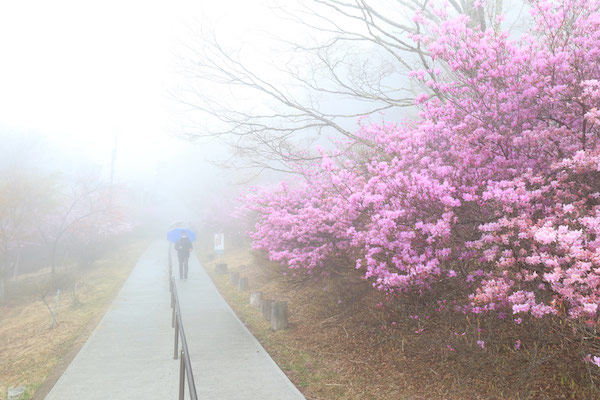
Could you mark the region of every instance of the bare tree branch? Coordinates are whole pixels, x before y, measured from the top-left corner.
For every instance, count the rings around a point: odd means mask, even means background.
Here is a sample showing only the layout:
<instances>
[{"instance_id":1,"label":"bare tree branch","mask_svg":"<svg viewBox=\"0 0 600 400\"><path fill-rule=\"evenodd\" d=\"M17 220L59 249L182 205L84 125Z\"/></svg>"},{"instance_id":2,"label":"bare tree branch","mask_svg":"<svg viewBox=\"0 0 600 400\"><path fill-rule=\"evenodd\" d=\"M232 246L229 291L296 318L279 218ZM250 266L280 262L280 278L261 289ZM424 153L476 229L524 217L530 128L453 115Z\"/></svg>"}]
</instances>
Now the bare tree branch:
<instances>
[{"instance_id":1,"label":"bare tree branch","mask_svg":"<svg viewBox=\"0 0 600 400\"><path fill-rule=\"evenodd\" d=\"M411 17L417 12L434 24L440 24L440 18L426 0L379 1L375 0L309 0L273 5L272 9L280 19L300 27L308 36L287 38L279 32L271 35L272 43L286 48L274 54L272 63L263 70L252 63L252 54L243 48L228 50L214 33L196 33L197 42L186 46L182 60L183 70L188 79L187 86L172 96L192 113L200 116L201 123L180 135L193 142L205 137L228 144L232 156L224 161L230 166L289 171L291 164L317 159L307 149L325 133L360 141L353 128L360 117L380 118L381 113L403 113L414 104L414 91L408 79L408 72L423 67L434 81L439 78L431 72L433 61L419 41L415 41L413 35L423 33L424 27ZM485 6L475 6L474 0L450 0L449 11L470 16L473 25L485 29L502 7L502 0L492 0ZM420 86L418 91L425 91L445 101L440 91Z\"/></svg>"}]
</instances>

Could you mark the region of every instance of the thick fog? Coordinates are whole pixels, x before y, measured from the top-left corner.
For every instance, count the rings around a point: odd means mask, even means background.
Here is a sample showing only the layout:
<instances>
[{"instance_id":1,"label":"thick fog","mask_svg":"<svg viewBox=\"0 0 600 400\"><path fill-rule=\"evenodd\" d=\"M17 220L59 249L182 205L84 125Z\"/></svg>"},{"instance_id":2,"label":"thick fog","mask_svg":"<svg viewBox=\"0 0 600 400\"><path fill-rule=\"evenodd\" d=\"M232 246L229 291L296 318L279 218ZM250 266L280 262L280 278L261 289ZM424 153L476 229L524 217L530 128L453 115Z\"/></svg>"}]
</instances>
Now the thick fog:
<instances>
[{"instance_id":1,"label":"thick fog","mask_svg":"<svg viewBox=\"0 0 600 400\"><path fill-rule=\"evenodd\" d=\"M70 206L91 193L102 193L111 207L120 199L127 218L121 219L145 234L160 236L174 223L217 231L223 228L237 198L251 184L276 182L286 176L296 162L319 163L317 146L329 148L334 140L352 136L362 116L371 121L411 119L415 115L414 94L426 89L409 80L408 72L420 62L417 54L389 46L388 40L368 30L352 7L344 13L321 2L283 1L113 1L98 2L40 1L3 3L0 7L0 133L1 171L5 191L16 193L15 205L46 192L49 205L35 220L21 226L4 221L16 231L3 233L9 237L21 236L30 242L62 239L62 232L79 218L69 214ZM411 21L412 12L394 2L375 1L372 14L383 30L394 32ZM486 8L491 17L503 9L516 36L526 10L522 3L497 2ZM24 213L45 209L39 203L23 206ZM14 256L14 240L6 240L5 253ZM52 235L46 219L57 220ZM377 10L387 10L393 18L378 16ZM80 209L81 216L92 212ZM17 188L27 180L29 186Z\"/></svg>"},{"instance_id":2,"label":"thick fog","mask_svg":"<svg viewBox=\"0 0 600 400\"><path fill-rule=\"evenodd\" d=\"M178 49L189 41L192 28L199 24L227 25L238 36L246 28L241 18L261 16L260 3L253 2L252 7L243 1L203 2L181 0L153 2L137 1L109 1L95 4L75 1L35 1L3 3L0 7L0 53L3 61L0 66L0 134L2 138L2 172L35 168L49 174L97 174L99 179L122 185L129 185L153 198L190 199L216 190L222 183L236 181L230 177L223 177L209 161L227 156L214 142L191 144L175 137L189 123L184 111L174 102L173 95L182 83L179 73L181 62ZM173 211L173 219L177 214L176 207L157 206Z\"/></svg>"}]
</instances>

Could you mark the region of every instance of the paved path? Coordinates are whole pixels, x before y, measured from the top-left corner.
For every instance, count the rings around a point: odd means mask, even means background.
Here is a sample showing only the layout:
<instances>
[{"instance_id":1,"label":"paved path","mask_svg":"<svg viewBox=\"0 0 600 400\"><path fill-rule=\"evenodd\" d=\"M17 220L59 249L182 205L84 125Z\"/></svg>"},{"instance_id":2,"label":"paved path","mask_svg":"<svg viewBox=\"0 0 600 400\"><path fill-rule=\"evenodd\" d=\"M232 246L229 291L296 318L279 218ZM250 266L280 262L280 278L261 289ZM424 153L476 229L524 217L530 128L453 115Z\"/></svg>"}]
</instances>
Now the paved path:
<instances>
[{"instance_id":1,"label":"paved path","mask_svg":"<svg viewBox=\"0 0 600 400\"><path fill-rule=\"evenodd\" d=\"M173 341L174 331L171 327L171 314L166 261L167 241L154 242L145 252L107 313L74 360L47 396L47 400L128 399L176 399L178 391L179 361L173 359ZM224 400L234 399L281 400L304 398L235 315L218 292L196 258L192 255L188 280L177 282L182 309L182 317L190 351L199 399Z\"/></svg>"}]
</instances>

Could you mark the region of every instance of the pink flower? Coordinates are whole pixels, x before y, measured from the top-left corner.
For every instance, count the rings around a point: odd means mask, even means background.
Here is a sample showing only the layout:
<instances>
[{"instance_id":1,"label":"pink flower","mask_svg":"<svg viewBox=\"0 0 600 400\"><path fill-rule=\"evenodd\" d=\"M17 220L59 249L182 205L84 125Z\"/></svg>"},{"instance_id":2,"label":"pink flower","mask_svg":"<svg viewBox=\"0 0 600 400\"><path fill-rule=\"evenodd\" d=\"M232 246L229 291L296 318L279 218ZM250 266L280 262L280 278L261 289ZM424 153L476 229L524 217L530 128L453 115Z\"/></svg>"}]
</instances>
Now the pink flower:
<instances>
[{"instance_id":1,"label":"pink flower","mask_svg":"<svg viewBox=\"0 0 600 400\"><path fill-rule=\"evenodd\" d=\"M584 303L583 307L583 311L587 314L594 316L596 313L598 308L598 304L594 303Z\"/></svg>"},{"instance_id":2,"label":"pink flower","mask_svg":"<svg viewBox=\"0 0 600 400\"><path fill-rule=\"evenodd\" d=\"M535 240L543 244L549 244L555 241L556 239L556 231L550 226L545 226L537 230L537 231L534 235Z\"/></svg>"},{"instance_id":3,"label":"pink flower","mask_svg":"<svg viewBox=\"0 0 600 400\"><path fill-rule=\"evenodd\" d=\"M420 93L415 99L415 104L421 104L427 101L429 97L427 94L423 93Z\"/></svg>"}]
</instances>

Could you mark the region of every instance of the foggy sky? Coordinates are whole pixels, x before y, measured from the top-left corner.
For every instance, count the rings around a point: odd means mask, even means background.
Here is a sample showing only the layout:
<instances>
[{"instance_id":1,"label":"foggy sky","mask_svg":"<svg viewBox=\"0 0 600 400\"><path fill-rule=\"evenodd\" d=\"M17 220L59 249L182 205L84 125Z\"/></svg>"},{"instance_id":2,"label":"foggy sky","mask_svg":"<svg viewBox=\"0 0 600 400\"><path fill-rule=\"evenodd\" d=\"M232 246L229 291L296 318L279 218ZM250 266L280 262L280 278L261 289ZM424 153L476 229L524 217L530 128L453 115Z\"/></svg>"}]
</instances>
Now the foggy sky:
<instances>
[{"instance_id":1,"label":"foggy sky","mask_svg":"<svg viewBox=\"0 0 600 400\"><path fill-rule=\"evenodd\" d=\"M41 135L59 149L84 157L107 171L116 137L118 133L118 167L122 176L151 172L189 146L168 136L177 132L181 115L175 111L168 94L181 83L177 74L177 46L186 41L191 27L200 24L216 24L234 40L247 28L244 18L251 22L264 13L260 1L249 2L234 0L218 1L167 0L155 1L126 1L110 0L99 2L64 0L26 0L0 3L0 123L0 130L23 135Z\"/></svg>"}]
</instances>

